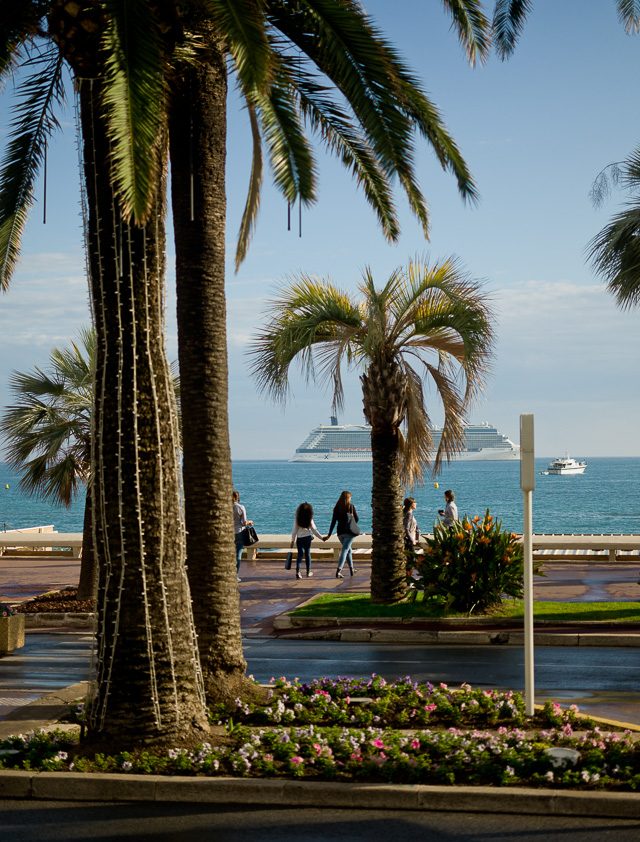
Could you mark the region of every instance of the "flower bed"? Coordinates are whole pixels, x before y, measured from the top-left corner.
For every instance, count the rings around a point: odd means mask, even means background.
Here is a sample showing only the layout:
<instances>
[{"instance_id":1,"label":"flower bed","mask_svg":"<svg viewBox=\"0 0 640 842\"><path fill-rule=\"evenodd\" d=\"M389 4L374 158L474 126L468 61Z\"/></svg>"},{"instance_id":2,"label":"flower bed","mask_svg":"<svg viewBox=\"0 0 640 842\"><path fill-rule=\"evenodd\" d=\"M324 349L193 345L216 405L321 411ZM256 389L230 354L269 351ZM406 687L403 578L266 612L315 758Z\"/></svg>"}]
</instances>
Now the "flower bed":
<instances>
[{"instance_id":1,"label":"flower bed","mask_svg":"<svg viewBox=\"0 0 640 842\"><path fill-rule=\"evenodd\" d=\"M531 720L526 719L523 696L512 691L503 691L476 689L465 683L459 689L451 689L445 684L417 683L408 676L391 683L374 674L369 680L342 677L337 679L321 678L307 684L281 678L273 679L266 704L248 703L236 698L235 708L221 704L210 711L210 721L221 723L231 718L234 723L252 725L300 724L391 727L396 728L445 727L486 728L500 725L538 727L558 726L580 722L583 728L594 724L580 715L575 705L566 711L550 702Z\"/></svg>"},{"instance_id":2,"label":"flower bed","mask_svg":"<svg viewBox=\"0 0 640 842\"><path fill-rule=\"evenodd\" d=\"M574 705L568 711L551 702L536 716L537 728L523 716L523 700L518 693L475 690L465 683L460 689L413 683L409 677L390 684L375 675L368 681L343 678L334 681L324 678L308 684L274 679L270 699L261 707L237 699L232 717L218 709L211 714L225 727L218 739L223 745L204 743L193 751L175 748L160 756L146 752L74 757L78 737L61 732L20 735L0 742L0 768L58 771L114 772L198 776L277 777L366 782L542 786L589 789L640 790L640 745L632 741L630 733L606 732L582 716ZM405 731L386 723L405 720ZM576 726L587 731L574 734ZM527 724L527 732L518 723Z\"/></svg>"},{"instance_id":3,"label":"flower bed","mask_svg":"<svg viewBox=\"0 0 640 842\"><path fill-rule=\"evenodd\" d=\"M217 746L205 743L193 751L174 749L161 756L144 752L71 759L77 739L64 733L19 735L3 742L3 748L17 753L0 756L0 768L60 771L108 772L200 776L287 777L326 780L436 784L554 786L564 788L634 790L640 789L640 751L627 734L605 733L596 727L580 737L573 737L570 727L539 732L533 736L522 730L500 727L497 731L425 730L410 733L374 728L308 727L279 727L256 730L243 726L232 728L233 745Z\"/></svg>"}]
</instances>

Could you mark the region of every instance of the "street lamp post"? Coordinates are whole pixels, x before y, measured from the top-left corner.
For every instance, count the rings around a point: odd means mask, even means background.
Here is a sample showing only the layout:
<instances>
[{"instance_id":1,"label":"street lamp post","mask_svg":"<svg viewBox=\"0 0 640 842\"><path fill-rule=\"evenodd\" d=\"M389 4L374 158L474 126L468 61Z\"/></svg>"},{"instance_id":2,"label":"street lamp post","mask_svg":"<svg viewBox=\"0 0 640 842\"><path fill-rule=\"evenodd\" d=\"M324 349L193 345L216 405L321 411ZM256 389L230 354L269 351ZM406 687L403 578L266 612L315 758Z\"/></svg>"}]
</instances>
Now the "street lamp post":
<instances>
[{"instance_id":1,"label":"street lamp post","mask_svg":"<svg viewBox=\"0 0 640 842\"><path fill-rule=\"evenodd\" d=\"M524 604L525 673L525 707L527 716L532 716L534 711L534 648L533 625L533 575L532 552L532 493L535 489L534 440L534 414L520 414L520 482L523 495Z\"/></svg>"}]
</instances>

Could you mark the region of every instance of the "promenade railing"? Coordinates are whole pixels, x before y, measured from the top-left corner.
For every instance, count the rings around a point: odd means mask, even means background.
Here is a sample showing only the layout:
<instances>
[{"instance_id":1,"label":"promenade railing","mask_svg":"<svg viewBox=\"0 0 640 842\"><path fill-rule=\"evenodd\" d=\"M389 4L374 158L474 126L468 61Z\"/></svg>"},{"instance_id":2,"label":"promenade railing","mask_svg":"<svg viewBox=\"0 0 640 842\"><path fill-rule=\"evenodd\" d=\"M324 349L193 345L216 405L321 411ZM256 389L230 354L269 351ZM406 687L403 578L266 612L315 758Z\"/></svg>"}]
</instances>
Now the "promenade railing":
<instances>
[{"instance_id":1,"label":"promenade railing","mask_svg":"<svg viewBox=\"0 0 640 842\"><path fill-rule=\"evenodd\" d=\"M640 551L640 534L533 534L532 545L534 558L546 562L632 562L636 560ZM0 555L14 549L42 550L56 548L70 548L76 557L80 555L82 544L82 533L59 533L52 531L39 533L22 531L0 533ZM246 549L246 560L252 561L281 558L290 550L291 537L286 534L260 534L258 543ZM318 559L337 561L341 548L340 540L334 535L327 541L314 540L312 550ZM364 532L355 538L353 549L360 558L369 558L371 554L372 535ZM427 533L423 533L423 538L427 537Z\"/></svg>"}]
</instances>

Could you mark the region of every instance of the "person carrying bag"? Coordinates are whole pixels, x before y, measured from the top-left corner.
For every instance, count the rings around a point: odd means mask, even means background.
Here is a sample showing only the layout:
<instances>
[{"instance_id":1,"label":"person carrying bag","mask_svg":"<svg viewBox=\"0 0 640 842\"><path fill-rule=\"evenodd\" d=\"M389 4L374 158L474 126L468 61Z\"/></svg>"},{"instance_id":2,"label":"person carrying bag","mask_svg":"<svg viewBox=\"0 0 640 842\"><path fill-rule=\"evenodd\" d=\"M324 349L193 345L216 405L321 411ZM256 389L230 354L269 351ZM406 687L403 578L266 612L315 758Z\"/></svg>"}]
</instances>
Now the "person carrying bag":
<instances>
[{"instance_id":1,"label":"person carrying bag","mask_svg":"<svg viewBox=\"0 0 640 842\"><path fill-rule=\"evenodd\" d=\"M352 545L356 536L360 534L360 530L357 524L359 519L355 507L351 502L351 492L343 491L334 508L330 529L325 541L329 538L335 525L337 525L337 534L342 546L335 578L344 578L341 571L346 560L352 577L357 571L353 565Z\"/></svg>"}]
</instances>

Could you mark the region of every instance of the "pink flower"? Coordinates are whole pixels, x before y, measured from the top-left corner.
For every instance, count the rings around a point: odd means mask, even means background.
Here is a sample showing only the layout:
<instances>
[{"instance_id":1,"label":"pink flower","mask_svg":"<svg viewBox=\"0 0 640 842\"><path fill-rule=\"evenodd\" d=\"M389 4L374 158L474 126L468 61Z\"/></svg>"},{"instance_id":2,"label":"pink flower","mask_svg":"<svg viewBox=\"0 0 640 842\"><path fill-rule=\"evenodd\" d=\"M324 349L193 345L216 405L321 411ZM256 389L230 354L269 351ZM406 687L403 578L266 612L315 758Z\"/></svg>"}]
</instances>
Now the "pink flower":
<instances>
[{"instance_id":1,"label":"pink flower","mask_svg":"<svg viewBox=\"0 0 640 842\"><path fill-rule=\"evenodd\" d=\"M378 748L384 748L384 744L382 740L381 739L378 739L371 741L371 745Z\"/></svg>"},{"instance_id":2,"label":"pink flower","mask_svg":"<svg viewBox=\"0 0 640 842\"><path fill-rule=\"evenodd\" d=\"M411 747L415 749L419 748L420 744L419 740L418 739L414 739L411 743Z\"/></svg>"},{"instance_id":3,"label":"pink flower","mask_svg":"<svg viewBox=\"0 0 640 842\"><path fill-rule=\"evenodd\" d=\"M379 756L370 758L376 765L381 766L385 764L387 760L386 756L384 752L380 752Z\"/></svg>"},{"instance_id":4,"label":"pink flower","mask_svg":"<svg viewBox=\"0 0 640 842\"><path fill-rule=\"evenodd\" d=\"M425 709L426 712L430 712L437 709L435 708L438 707L434 704L428 704L430 705L426 705L424 709Z\"/></svg>"},{"instance_id":5,"label":"pink flower","mask_svg":"<svg viewBox=\"0 0 640 842\"><path fill-rule=\"evenodd\" d=\"M304 762L303 758L299 756L295 756L290 759L291 764L292 764L297 768Z\"/></svg>"}]
</instances>

